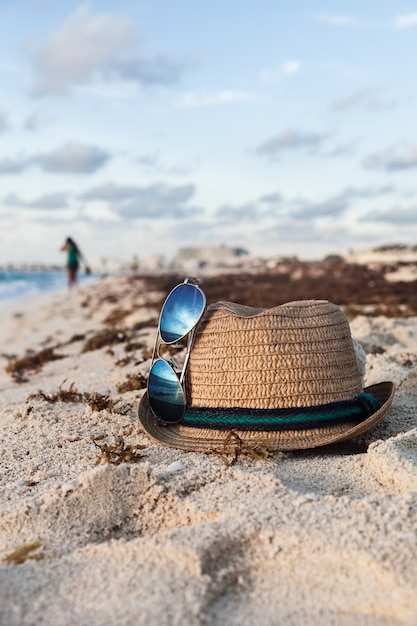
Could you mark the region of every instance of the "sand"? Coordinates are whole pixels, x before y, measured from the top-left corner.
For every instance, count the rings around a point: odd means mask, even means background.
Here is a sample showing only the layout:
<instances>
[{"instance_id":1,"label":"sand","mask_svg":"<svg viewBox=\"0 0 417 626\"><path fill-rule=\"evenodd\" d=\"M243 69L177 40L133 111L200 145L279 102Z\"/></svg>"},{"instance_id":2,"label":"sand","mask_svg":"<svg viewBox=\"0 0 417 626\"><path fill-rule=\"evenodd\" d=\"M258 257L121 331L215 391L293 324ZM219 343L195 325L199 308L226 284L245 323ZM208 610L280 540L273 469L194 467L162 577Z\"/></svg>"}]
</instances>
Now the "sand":
<instances>
[{"instance_id":1,"label":"sand","mask_svg":"<svg viewBox=\"0 0 417 626\"><path fill-rule=\"evenodd\" d=\"M144 390L116 391L130 376L147 373L149 348L153 345L160 292L144 295L139 281L133 284L126 279L107 279L71 294L55 293L0 309L0 426L1 430L0 603L1 625L105 626L144 625L376 625L417 624L417 318L355 317L351 331L367 353L366 385L389 379L398 384L393 406L386 419L372 431L350 442L307 451L279 453L263 461L241 456L235 465L227 467L220 457L180 451L150 443L136 420L136 405ZM17 382L4 368L31 348L36 353L49 346L62 357L21 375L25 382ZM121 442L135 448L138 460L115 465L100 461L100 445ZM118 343L82 353L88 339L122 315ZM86 402L93 392L118 403L97 411ZM79 394L76 403L46 400L71 388ZM26 558L10 557L20 547L26 546Z\"/></svg>"}]
</instances>

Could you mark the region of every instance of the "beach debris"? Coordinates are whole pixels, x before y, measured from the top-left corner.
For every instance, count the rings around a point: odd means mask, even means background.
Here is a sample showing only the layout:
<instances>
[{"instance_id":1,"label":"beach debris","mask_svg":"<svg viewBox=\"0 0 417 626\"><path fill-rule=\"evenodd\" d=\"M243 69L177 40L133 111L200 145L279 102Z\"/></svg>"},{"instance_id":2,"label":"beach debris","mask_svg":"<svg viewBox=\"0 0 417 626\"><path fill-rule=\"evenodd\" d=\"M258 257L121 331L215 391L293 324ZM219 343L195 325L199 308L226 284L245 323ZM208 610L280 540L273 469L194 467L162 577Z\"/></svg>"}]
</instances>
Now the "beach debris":
<instances>
[{"instance_id":1,"label":"beach debris","mask_svg":"<svg viewBox=\"0 0 417 626\"><path fill-rule=\"evenodd\" d=\"M145 449L148 446L140 444L133 445L125 443L123 437L119 436L115 438L115 443L111 444L105 443L98 443L98 440L102 440L103 436L102 435L98 437L92 437L92 441L96 447L100 448L100 453L96 461L95 465L102 463L109 463L113 465L118 465L124 462L137 463L142 457L141 450Z\"/></svg>"},{"instance_id":2,"label":"beach debris","mask_svg":"<svg viewBox=\"0 0 417 626\"><path fill-rule=\"evenodd\" d=\"M73 335L72 335L70 339L65 343L68 344L69 344L77 342L82 341L85 339L85 334L77 333Z\"/></svg>"},{"instance_id":3,"label":"beach debris","mask_svg":"<svg viewBox=\"0 0 417 626\"><path fill-rule=\"evenodd\" d=\"M76 388L74 383L71 383L68 389L64 389L62 385L66 382L66 378L60 385L57 392L51 395L46 394L42 390L38 390L38 393L29 395L25 402L28 402L31 400L44 400L50 402L80 402L84 400L84 394L78 392Z\"/></svg>"},{"instance_id":4,"label":"beach debris","mask_svg":"<svg viewBox=\"0 0 417 626\"><path fill-rule=\"evenodd\" d=\"M146 386L146 379L143 374L139 373L134 374L128 374L125 380L117 385L116 388L118 393L125 393L131 391L144 389Z\"/></svg>"},{"instance_id":5,"label":"beach debris","mask_svg":"<svg viewBox=\"0 0 417 626\"><path fill-rule=\"evenodd\" d=\"M149 348L145 348L142 353L142 357L143 361L142 362L152 358L153 350L152 348L148 347Z\"/></svg>"},{"instance_id":6,"label":"beach debris","mask_svg":"<svg viewBox=\"0 0 417 626\"><path fill-rule=\"evenodd\" d=\"M141 330L145 328L156 328L158 325L158 318L152 318L147 320L141 321L134 323L132 329L135 331Z\"/></svg>"},{"instance_id":7,"label":"beach debris","mask_svg":"<svg viewBox=\"0 0 417 626\"><path fill-rule=\"evenodd\" d=\"M143 341L131 341L129 340L124 347L125 352L131 352L140 349L145 349L147 348L147 344L142 340Z\"/></svg>"},{"instance_id":8,"label":"beach debris","mask_svg":"<svg viewBox=\"0 0 417 626\"><path fill-rule=\"evenodd\" d=\"M187 468L186 467L181 461L175 461L171 463L170 463L166 469L165 470L166 473L173 473L181 471Z\"/></svg>"},{"instance_id":9,"label":"beach debris","mask_svg":"<svg viewBox=\"0 0 417 626\"><path fill-rule=\"evenodd\" d=\"M121 367L123 367L131 363L132 360L132 356L126 356L115 361L115 365Z\"/></svg>"},{"instance_id":10,"label":"beach debris","mask_svg":"<svg viewBox=\"0 0 417 626\"><path fill-rule=\"evenodd\" d=\"M15 382L28 382L23 377L23 373L30 369L37 373L41 370L43 365L47 362L65 358L65 355L54 353L55 348L46 348L38 352L29 352L23 357L17 358L7 364L5 368L6 373L10 373Z\"/></svg>"},{"instance_id":11,"label":"beach debris","mask_svg":"<svg viewBox=\"0 0 417 626\"><path fill-rule=\"evenodd\" d=\"M40 553L38 552L34 554L33 553L44 545L44 542L41 540L36 540L24 544L9 554L4 557L3 561L8 564L12 564L15 565L24 563L27 560L41 560L45 558L45 553Z\"/></svg>"},{"instance_id":12,"label":"beach debris","mask_svg":"<svg viewBox=\"0 0 417 626\"><path fill-rule=\"evenodd\" d=\"M262 460L267 458L271 455L266 443L261 441L254 443L245 442L234 431L230 431L224 439L222 449L211 449L206 452L214 453L219 456L225 464L228 467L236 463L240 455L246 455L258 460Z\"/></svg>"},{"instance_id":13,"label":"beach debris","mask_svg":"<svg viewBox=\"0 0 417 626\"><path fill-rule=\"evenodd\" d=\"M92 351L108 346L126 341L126 335L125 331L115 328L105 328L95 334L86 341L83 346L81 353Z\"/></svg>"},{"instance_id":14,"label":"beach debris","mask_svg":"<svg viewBox=\"0 0 417 626\"><path fill-rule=\"evenodd\" d=\"M102 394L98 392L93 392L89 394L85 392L84 396L86 397L87 403L93 411L100 411L105 409L111 411L114 409L115 405L119 403L120 399L115 400L111 399L108 394Z\"/></svg>"},{"instance_id":15,"label":"beach debris","mask_svg":"<svg viewBox=\"0 0 417 626\"><path fill-rule=\"evenodd\" d=\"M72 480L71 480L64 482L61 486L61 491L64 493L68 493L75 490L79 487L79 485L76 481Z\"/></svg>"},{"instance_id":16,"label":"beach debris","mask_svg":"<svg viewBox=\"0 0 417 626\"><path fill-rule=\"evenodd\" d=\"M35 486L41 481L37 480L29 479L28 480L23 482L24 486L31 487Z\"/></svg>"},{"instance_id":17,"label":"beach debris","mask_svg":"<svg viewBox=\"0 0 417 626\"><path fill-rule=\"evenodd\" d=\"M60 385L58 391L49 395L41 390L34 394L32 394L26 399L26 403L32 400L44 400L48 402L86 402L90 407L92 411L100 411L105 409L113 412L114 407L120 402L120 399L114 400L107 394L102 394L98 392L78 392L73 381L67 390L63 386L66 381L66 378Z\"/></svg>"},{"instance_id":18,"label":"beach debris","mask_svg":"<svg viewBox=\"0 0 417 626\"><path fill-rule=\"evenodd\" d=\"M103 321L104 324L108 324L112 326L115 326L121 322L129 315L135 311L132 309L125 309L117 307L111 311Z\"/></svg>"}]
</instances>

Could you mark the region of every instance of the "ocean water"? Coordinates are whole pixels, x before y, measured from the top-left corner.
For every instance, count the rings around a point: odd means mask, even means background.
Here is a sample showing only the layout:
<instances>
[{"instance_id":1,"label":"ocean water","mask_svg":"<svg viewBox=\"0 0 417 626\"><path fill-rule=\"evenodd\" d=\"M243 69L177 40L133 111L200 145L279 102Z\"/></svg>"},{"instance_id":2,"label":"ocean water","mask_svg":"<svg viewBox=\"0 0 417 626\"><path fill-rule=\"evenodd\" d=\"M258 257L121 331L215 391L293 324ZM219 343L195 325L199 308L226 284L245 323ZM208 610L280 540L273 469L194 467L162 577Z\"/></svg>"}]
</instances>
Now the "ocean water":
<instances>
[{"instance_id":1,"label":"ocean water","mask_svg":"<svg viewBox=\"0 0 417 626\"><path fill-rule=\"evenodd\" d=\"M40 294L57 290L66 289L67 285L66 271L54 270L34 270L0 269L0 307L15 302ZM79 274L79 283L95 280L94 275L84 276Z\"/></svg>"}]
</instances>

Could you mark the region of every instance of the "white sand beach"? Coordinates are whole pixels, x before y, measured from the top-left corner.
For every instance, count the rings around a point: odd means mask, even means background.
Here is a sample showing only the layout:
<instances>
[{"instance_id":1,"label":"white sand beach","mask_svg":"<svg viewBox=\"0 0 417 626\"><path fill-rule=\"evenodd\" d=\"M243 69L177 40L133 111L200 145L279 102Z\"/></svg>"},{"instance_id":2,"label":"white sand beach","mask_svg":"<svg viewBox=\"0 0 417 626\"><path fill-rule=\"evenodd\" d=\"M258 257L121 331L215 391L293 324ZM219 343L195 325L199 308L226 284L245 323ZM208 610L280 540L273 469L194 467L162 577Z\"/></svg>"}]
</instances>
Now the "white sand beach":
<instances>
[{"instance_id":1,"label":"white sand beach","mask_svg":"<svg viewBox=\"0 0 417 626\"><path fill-rule=\"evenodd\" d=\"M261 461L242 455L230 467L218 456L186 452L152 444L136 421L136 406L145 389L137 389L148 370L159 311L156 305L165 294L144 292L139 282L108 278L72 293L53 293L0 309L0 476L0 624L7 626L171 626L175 625L256 626L289 625L417 625L417 318L356 317L351 324L353 338L359 339L367 354L366 385L390 379L398 385L392 408L382 423L358 439L313 450L279 453ZM46 362L14 374L4 369L31 350L33 356L49 348L57 358ZM112 326L117 328L113 343L98 347L97 333ZM114 446L120 464L106 463L106 446Z\"/></svg>"}]
</instances>

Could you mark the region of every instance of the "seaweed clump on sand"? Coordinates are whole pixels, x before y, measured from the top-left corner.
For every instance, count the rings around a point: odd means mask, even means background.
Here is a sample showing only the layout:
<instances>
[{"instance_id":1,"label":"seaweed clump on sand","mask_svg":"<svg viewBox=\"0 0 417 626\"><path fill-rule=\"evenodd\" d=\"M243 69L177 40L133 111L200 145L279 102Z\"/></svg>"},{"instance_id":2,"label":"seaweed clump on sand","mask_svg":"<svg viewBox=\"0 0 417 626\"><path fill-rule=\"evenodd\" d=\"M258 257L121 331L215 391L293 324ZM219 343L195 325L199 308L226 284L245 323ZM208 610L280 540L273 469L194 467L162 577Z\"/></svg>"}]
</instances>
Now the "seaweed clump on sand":
<instances>
[{"instance_id":1,"label":"seaweed clump on sand","mask_svg":"<svg viewBox=\"0 0 417 626\"><path fill-rule=\"evenodd\" d=\"M15 382L25 382L28 380L23 377L24 372L31 370L35 372L39 372L45 363L64 358L64 355L58 354L54 352L54 348L46 348L38 352L29 352L23 357L17 358L11 361L5 368L6 373L10 373Z\"/></svg>"},{"instance_id":2,"label":"seaweed clump on sand","mask_svg":"<svg viewBox=\"0 0 417 626\"><path fill-rule=\"evenodd\" d=\"M148 446L140 444L133 445L125 443L123 437L116 437L115 443L111 444L105 443L98 443L99 440L107 437L105 436L98 437L92 437L93 444L101 451L96 461L95 465L102 463L109 463L113 465L118 465L124 462L137 463L142 457L141 450L145 449Z\"/></svg>"},{"instance_id":3,"label":"seaweed clump on sand","mask_svg":"<svg viewBox=\"0 0 417 626\"><path fill-rule=\"evenodd\" d=\"M106 410L112 411L116 405L120 401L119 399L115 400L111 399L108 394L101 394L98 392L94 392L90 393L84 393L87 403L93 411L97 411Z\"/></svg>"},{"instance_id":4,"label":"seaweed clump on sand","mask_svg":"<svg viewBox=\"0 0 417 626\"><path fill-rule=\"evenodd\" d=\"M19 547L9 554L5 556L3 560L6 564L13 565L21 564L28 560L41 560L45 558L45 553L41 552L34 552L43 546L44 542L41 540L37 540L30 542L26 543Z\"/></svg>"},{"instance_id":5,"label":"seaweed clump on sand","mask_svg":"<svg viewBox=\"0 0 417 626\"><path fill-rule=\"evenodd\" d=\"M126 378L123 382L119 383L116 388L118 393L125 393L131 391L144 389L146 386L146 378L140 373L132 375L128 374Z\"/></svg>"},{"instance_id":6,"label":"seaweed clump on sand","mask_svg":"<svg viewBox=\"0 0 417 626\"><path fill-rule=\"evenodd\" d=\"M115 328L105 328L98 332L88 339L84 344L81 352L84 353L92 351L111 345L118 343L122 343L126 341L127 337L125 332L119 329Z\"/></svg>"},{"instance_id":7,"label":"seaweed clump on sand","mask_svg":"<svg viewBox=\"0 0 417 626\"><path fill-rule=\"evenodd\" d=\"M213 453L219 456L227 467L229 467L235 464L240 456L244 455L249 456L256 460L260 460L267 459L270 455L267 445L261 441L254 443L246 442L233 431L230 431L226 436L223 442L223 447L219 449L215 449L207 450L207 452Z\"/></svg>"},{"instance_id":8,"label":"seaweed clump on sand","mask_svg":"<svg viewBox=\"0 0 417 626\"><path fill-rule=\"evenodd\" d=\"M49 395L40 390L39 389L37 393L29 395L26 401L35 400L44 400L48 402L82 402L84 399L84 394L79 392L76 388L74 383L71 383L68 389L64 389L63 384L67 381L63 381L59 387L57 392Z\"/></svg>"},{"instance_id":9,"label":"seaweed clump on sand","mask_svg":"<svg viewBox=\"0 0 417 626\"><path fill-rule=\"evenodd\" d=\"M79 392L76 388L74 383L70 384L69 388L65 389L62 385L67 381L63 381L56 392L52 394L47 394L40 390L35 394L31 394L26 400L26 402L33 400L42 400L53 403L54 402L86 402L93 411L107 410L112 411L120 399L115 400L111 399L109 395L96 392Z\"/></svg>"}]
</instances>

